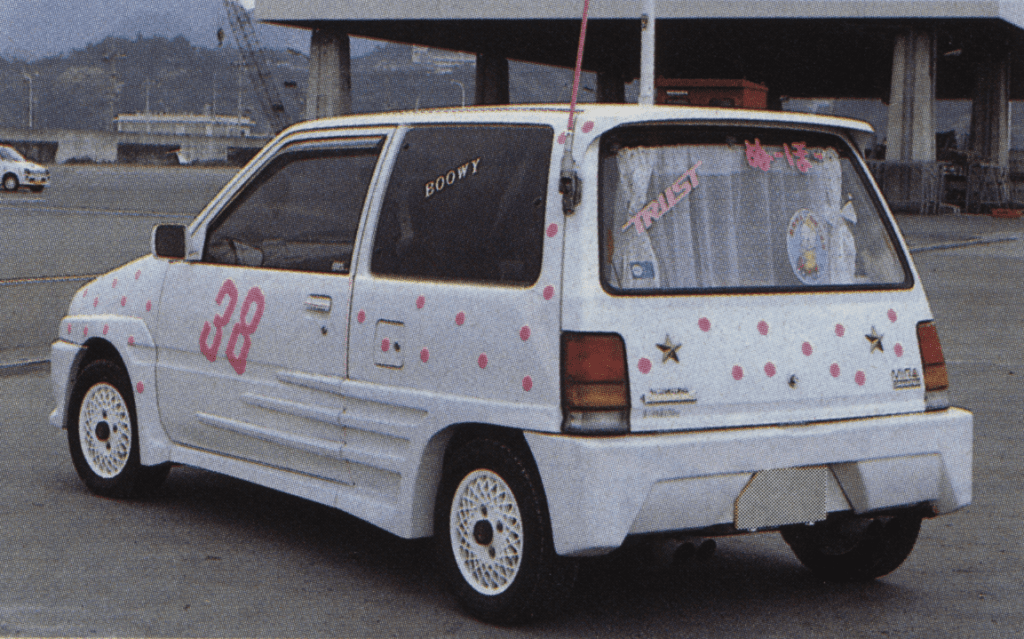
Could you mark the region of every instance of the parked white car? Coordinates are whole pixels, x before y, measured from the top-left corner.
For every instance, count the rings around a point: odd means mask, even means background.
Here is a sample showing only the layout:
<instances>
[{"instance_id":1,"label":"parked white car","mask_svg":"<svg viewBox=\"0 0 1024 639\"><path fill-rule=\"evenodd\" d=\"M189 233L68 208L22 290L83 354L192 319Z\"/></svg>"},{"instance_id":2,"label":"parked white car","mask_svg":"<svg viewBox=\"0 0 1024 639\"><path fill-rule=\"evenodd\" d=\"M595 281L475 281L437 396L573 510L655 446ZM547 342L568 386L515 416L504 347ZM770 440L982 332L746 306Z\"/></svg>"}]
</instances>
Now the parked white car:
<instances>
[{"instance_id":1,"label":"parked white car","mask_svg":"<svg viewBox=\"0 0 1024 639\"><path fill-rule=\"evenodd\" d=\"M15 191L21 186L27 186L32 192L41 192L49 181L49 170L43 166L26 160L19 152L10 146L0 145L0 184L5 191Z\"/></svg>"},{"instance_id":2,"label":"parked white car","mask_svg":"<svg viewBox=\"0 0 1024 639\"><path fill-rule=\"evenodd\" d=\"M857 148L869 125L835 117L727 109L582 105L570 137L565 106L480 108L357 116L301 123L276 138L187 226L156 226L152 254L90 282L75 295L51 353L56 403L50 422L67 430L72 460L85 485L102 496L140 496L158 487L173 462L217 471L342 509L406 539L434 536L443 572L463 607L484 620L511 624L549 613L565 600L574 583L578 558L609 553L630 540L698 539L778 529L804 565L827 580L868 580L897 569L914 547L922 519L956 511L972 500L972 415L949 405L945 364L931 310L909 252Z\"/></svg>"}]
</instances>

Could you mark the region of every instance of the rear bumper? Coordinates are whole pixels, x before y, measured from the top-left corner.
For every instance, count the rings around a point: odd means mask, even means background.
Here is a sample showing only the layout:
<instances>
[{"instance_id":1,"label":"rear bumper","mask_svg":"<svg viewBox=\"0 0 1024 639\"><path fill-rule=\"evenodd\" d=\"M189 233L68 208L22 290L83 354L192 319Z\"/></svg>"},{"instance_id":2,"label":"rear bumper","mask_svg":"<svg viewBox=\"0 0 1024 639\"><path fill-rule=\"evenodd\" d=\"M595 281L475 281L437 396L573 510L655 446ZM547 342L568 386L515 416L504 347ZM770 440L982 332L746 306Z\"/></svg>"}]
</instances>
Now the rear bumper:
<instances>
[{"instance_id":1,"label":"rear bumper","mask_svg":"<svg viewBox=\"0 0 1024 639\"><path fill-rule=\"evenodd\" d=\"M827 511L851 510L861 512L927 502L940 514L954 511L971 503L973 418L970 412L955 408L934 412L791 426L741 428L700 432L591 437L525 433L545 487L557 553L575 556L604 554L620 546L628 534L698 529L720 524L733 524L745 530L751 521L763 521L768 528L807 521L806 509L793 508L795 499L787 494L787 471L802 491L809 476ZM750 517L751 509L768 514Z\"/></svg>"}]
</instances>

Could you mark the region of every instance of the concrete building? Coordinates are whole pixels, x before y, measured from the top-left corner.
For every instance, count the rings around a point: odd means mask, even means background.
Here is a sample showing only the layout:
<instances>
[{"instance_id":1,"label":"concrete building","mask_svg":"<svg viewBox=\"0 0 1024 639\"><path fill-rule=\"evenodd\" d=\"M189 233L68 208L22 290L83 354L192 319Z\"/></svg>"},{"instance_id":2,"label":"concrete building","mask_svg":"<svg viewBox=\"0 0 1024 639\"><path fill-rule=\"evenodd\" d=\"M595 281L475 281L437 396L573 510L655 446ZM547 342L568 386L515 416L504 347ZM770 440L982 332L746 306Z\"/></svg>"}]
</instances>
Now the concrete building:
<instances>
[{"instance_id":1,"label":"concrete building","mask_svg":"<svg viewBox=\"0 0 1024 639\"><path fill-rule=\"evenodd\" d=\"M247 117L204 114L168 114L136 113L134 114L120 114L115 117L116 131L122 133L144 133L166 135L208 137L251 137L255 122Z\"/></svg>"},{"instance_id":2,"label":"concrete building","mask_svg":"<svg viewBox=\"0 0 1024 639\"><path fill-rule=\"evenodd\" d=\"M666 78L742 79L768 86L769 109L790 97L876 98L889 104L888 130L879 132L887 142L887 163L935 164L935 99L971 99L973 104L968 152L975 162L1006 168L1010 160L1009 101L1024 99L1024 82L1011 84L1024 70L1024 2L1000 0L755 0L744 2L733 0L656 0L655 75ZM476 56L476 104L508 103L508 59L570 67L575 61L583 0L551 0L541 3L500 0L377 0L256 0L257 17L264 22L307 29L311 32L311 63L306 118L349 113L351 102L349 35L471 53ZM624 84L640 76L641 20L645 2L624 0L591 4L583 67L597 74L596 96L602 102L624 102Z\"/></svg>"}]
</instances>

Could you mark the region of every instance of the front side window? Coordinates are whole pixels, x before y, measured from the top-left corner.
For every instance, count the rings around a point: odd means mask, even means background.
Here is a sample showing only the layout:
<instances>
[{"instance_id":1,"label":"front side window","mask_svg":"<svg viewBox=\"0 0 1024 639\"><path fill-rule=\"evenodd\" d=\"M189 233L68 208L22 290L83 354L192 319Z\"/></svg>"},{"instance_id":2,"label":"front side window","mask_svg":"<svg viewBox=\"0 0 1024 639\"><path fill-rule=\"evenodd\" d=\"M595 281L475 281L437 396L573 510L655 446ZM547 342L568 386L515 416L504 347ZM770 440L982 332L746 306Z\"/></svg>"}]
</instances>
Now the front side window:
<instances>
[{"instance_id":1,"label":"front side window","mask_svg":"<svg viewBox=\"0 0 1024 639\"><path fill-rule=\"evenodd\" d=\"M371 270L376 274L440 280L516 284L531 284L539 278L549 163L553 134L551 127L531 126L476 125L472 126L429 126L412 129L406 134L382 206L381 217L375 238Z\"/></svg>"},{"instance_id":2,"label":"front side window","mask_svg":"<svg viewBox=\"0 0 1024 639\"><path fill-rule=\"evenodd\" d=\"M354 242L365 200L381 148L381 139L374 137L325 142L300 142L288 147L270 162L213 223L207 234L204 261L211 263L317 272L349 273Z\"/></svg>"},{"instance_id":3,"label":"front side window","mask_svg":"<svg viewBox=\"0 0 1024 639\"><path fill-rule=\"evenodd\" d=\"M719 289L732 290L880 287L905 286L911 277L876 200L871 195L848 147L838 136L785 129L695 128L647 126L626 128L607 133L602 140L601 167L602 276L606 287L615 292L654 292Z\"/></svg>"}]
</instances>

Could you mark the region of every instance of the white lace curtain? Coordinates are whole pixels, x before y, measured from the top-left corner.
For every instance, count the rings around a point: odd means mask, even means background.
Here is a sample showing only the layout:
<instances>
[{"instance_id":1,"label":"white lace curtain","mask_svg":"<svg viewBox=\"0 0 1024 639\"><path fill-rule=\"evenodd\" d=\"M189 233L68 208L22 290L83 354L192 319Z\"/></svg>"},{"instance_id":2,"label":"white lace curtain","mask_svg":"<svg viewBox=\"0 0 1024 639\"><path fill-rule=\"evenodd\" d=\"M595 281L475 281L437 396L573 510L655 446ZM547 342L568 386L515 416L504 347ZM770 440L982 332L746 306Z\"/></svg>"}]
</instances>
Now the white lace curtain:
<instances>
[{"instance_id":1,"label":"white lace curtain","mask_svg":"<svg viewBox=\"0 0 1024 639\"><path fill-rule=\"evenodd\" d=\"M626 147L617 152L617 185L614 191L606 258L606 277L613 286L624 289L669 289L838 285L855 283L857 246L852 231L858 220L852 201L844 201L842 161L833 149L748 145L709 145ZM755 166L757 157L768 158L767 170ZM751 157L751 147L765 154ZM802 154L794 163L795 150Z\"/></svg>"}]
</instances>

